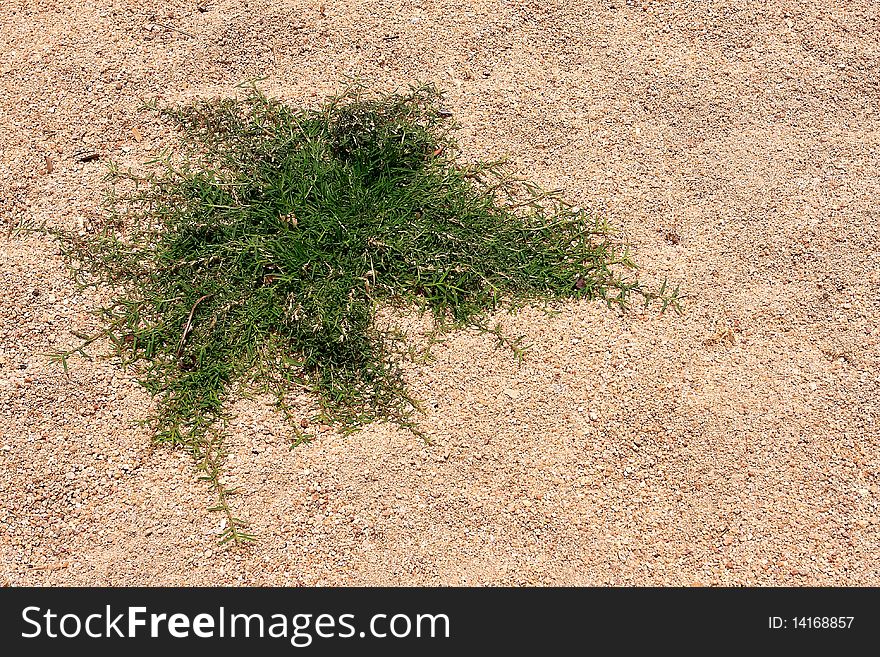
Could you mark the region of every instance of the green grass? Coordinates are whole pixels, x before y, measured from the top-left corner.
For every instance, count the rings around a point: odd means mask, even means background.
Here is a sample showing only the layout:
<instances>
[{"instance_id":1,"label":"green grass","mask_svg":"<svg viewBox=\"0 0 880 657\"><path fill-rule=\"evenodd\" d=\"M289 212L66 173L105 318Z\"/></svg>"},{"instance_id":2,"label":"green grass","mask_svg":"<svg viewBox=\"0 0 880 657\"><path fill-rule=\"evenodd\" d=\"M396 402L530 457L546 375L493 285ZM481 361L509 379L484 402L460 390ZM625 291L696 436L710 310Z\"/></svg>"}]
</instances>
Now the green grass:
<instances>
[{"instance_id":1,"label":"green grass","mask_svg":"<svg viewBox=\"0 0 880 657\"><path fill-rule=\"evenodd\" d=\"M59 234L80 283L109 285L115 296L99 313L105 329L85 342L107 336L124 362L136 367L142 384L158 401L151 421L157 442L187 447L219 497L216 509L227 516L223 542L249 539L245 524L233 515L221 477L226 403L230 396L252 388L273 392L291 421L294 413L284 401L292 391L307 389L318 400L327 420L348 429L376 420L390 420L417 430L413 421L417 403L406 391L399 364L406 351L399 334L376 324L376 310L391 305L431 312L440 330L471 325L494 333L521 354L519 345L489 325L491 313L501 307L572 298L598 298L625 306L634 295L676 307L677 290L650 292L621 273L634 266L605 223L514 176L500 163L459 164L451 120L433 87L419 87L407 93L376 97L355 89L331 99L318 109L294 109L254 92L244 99L213 101L158 111L182 132L182 152L156 161L160 169L148 177L116 171L105 224L95 235ZM67 369L67 358L79 349L57 355Z\"/></svg>"}]
</instances>

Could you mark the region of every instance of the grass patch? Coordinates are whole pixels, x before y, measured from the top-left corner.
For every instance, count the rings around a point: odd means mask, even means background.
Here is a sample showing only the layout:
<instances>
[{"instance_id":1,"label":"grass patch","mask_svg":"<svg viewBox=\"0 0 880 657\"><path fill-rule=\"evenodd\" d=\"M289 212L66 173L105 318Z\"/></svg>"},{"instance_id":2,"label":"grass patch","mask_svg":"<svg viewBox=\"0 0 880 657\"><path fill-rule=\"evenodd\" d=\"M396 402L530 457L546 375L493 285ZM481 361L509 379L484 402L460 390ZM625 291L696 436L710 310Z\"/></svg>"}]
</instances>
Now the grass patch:
<instances>
[{"instance_id":1,"label":"grass patch","mask_svg":"<svg viewBox=\"0 0 880 657\"><path fill-rule=\"evenodd\" d=\"M401 337L376 323L376 309L389 305L414 307L432 313L440 330L471 325L507 338L487 323L490 313L502 306L571 298L599 298L625 306L634 294L647 302L659 297L663 308L676 304L677 291L649 291L620 273L634 266L605 223L514 176L500 163L460 164L452 133L454 124L433 87L419 87L406 93L375 97L354 89L330 100L317 109L294 109L254 92L245 98L213 101L158 111L183 132L183 152L157 161L160 170L146 177L117 171L104 226L94 235L59 233L79 282L111 286L114 300L99 311L104 330L77 349L56 355L66 368L68 358L98 337L108 337L124 363L136 366L142 384L157 400L156 415L150 418L156 441L188 448L218 496L216 510L226 514L227 526L222 542L249 539L244 523L233 515L221 477L226 402L231 394L254 388L275 393L279 408L294 420L284 398L302 388L316 396L327 419L348 430L373 420L390 420L417 430L412 419L418 403L408 394L400 372Z\"/></svg>"}]
</instances>

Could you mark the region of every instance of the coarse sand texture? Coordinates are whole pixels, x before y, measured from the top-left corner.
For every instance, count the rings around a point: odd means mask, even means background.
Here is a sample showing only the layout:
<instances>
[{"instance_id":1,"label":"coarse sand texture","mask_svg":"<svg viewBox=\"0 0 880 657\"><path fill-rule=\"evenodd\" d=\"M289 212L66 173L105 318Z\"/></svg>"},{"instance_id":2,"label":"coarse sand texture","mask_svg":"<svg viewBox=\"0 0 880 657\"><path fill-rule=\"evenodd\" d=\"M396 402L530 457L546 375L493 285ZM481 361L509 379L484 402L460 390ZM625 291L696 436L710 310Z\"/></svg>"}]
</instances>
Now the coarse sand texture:
<instances>
[{"instance_id":1,"label":"coarse sand texture","mask_svg":"<svg viewBox=\"0 0 880 657\"><path fill-rule=\"evenodd\" d=\"M880 6L874 2L478 2L339 2L142 0L3 0L0 17L0 585L880 585L880 322L880 205ZM56 242L30 226L90 232L100 217L108 162L135 168L178 142L172 129L141 108L143 99L172 104L241 93L240 83L260 77L260 90L293 106L314 107L354 78L387 92L422 80L445 90L444 104L463 126L456 134L464 158L492 160L507 156L513 168L621 228L645 283L682 282L684 313L620 312L599 302L567 301L555 315L536 307L492 318L533 345L521 364L490 335L476 331L451 333L433 347L433 360L403 365L408 388L425 408L419 422L430 443L393 424L373 424L348 436L318 422L304 428L314 440L289 450L290 428L262 397L234 403L224 477L258 541L238 549L217 546L224 527L186 452L151 446L149 429L138 425L153 404L132 374L107 359L72 359L69 376L45 354L73 347L97 326L90 310L107 301L108 289L76 289ZM314 402L305 396L296 401L310 418ZM407 328L417 335L426 321L413 317Z\"/></svg>"}]
</instances>

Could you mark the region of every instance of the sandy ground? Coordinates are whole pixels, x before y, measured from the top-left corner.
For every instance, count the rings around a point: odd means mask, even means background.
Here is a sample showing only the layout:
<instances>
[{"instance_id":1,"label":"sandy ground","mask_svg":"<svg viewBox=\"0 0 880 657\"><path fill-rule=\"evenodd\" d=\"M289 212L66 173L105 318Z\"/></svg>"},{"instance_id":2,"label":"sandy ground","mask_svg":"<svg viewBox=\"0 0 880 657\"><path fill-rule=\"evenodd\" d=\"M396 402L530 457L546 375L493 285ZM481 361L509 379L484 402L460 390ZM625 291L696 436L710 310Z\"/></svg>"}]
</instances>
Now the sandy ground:
<instances>
[{"instance_id":1,"label":"sandy ground","mask_svg":"<svg viewBox=\"0 0 880 657\"><path fill-rule=\"evenodd\" d=\"M627 234L647 281L680 280L689 296L684 316L633 313L622 317L597 303L569 304L554 318L536 310L502 318L508 330L534 341L533 353L521 367L483 335L460 333L436 348L434 362L409 369L413 389L425 402L430 446L390 426L374 426L347 438L325 430L311 445L288 451L288 431L267 406L241 402L232 432L228 477L245 488L236 505L261 539L243 551L217 548L218 517L204 511L214 500L183 453L150 447L149 435L135 424L150 403L127 374L108 361L75 361L69 379L42 354L78 342L71 332L95 327L87 311L98 298L72 288L55 244L33 233L0 240L0 584L247 584L880 585L880 391L878 218L880 214L880 8L875 2L478 2L311 2L215 0L3 0L0 16L0 206L4 228L35 223L87 227L98 211L106 162L139 163L171 141L166 129L138 110L139 97L172 101L234 92L234 84L262 74L265 91L295 103L314 103L355 75L386 90L418 79L438 82L461 123L462 150L473 158L504 155L544 185L564 188L567 198L607 213ZM78 162L82 152L98 153L98 160Z\"/></svg>"}]
</instances>

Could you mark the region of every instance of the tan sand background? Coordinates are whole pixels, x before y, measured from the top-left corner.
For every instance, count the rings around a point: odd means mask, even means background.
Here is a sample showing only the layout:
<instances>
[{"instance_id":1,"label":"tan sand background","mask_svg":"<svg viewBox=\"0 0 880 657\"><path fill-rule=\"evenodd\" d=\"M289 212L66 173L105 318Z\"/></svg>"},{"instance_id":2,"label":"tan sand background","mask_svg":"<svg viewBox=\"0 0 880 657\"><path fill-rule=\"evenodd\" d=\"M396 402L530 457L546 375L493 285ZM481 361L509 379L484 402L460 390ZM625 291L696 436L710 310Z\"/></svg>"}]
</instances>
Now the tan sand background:
<instances>
[{"instance_id":1,"label":"tan sand background","mask_svg":"<svg viewBox=\"0 0 880 657\"><path fill-rule=\"evenodd\" d=\"M289 432L267 406L244 401L233 424L228 479L246 488L236 505L261 539L243 551L217 549L218 516L204 511L214 500L183 453L149 446L149 433L135 425L149 403L127 374L108 361L74 361L69 380L41 354L77 343L70 331L95 328L87 310L100 299L71 286L55 243L35 233L0 240L0 584L247 584L880 585L880 434L878 430L880 279L877 222L880 212L880 6L875 2L479 2L292 2L288 0L2 0L0 15L0 206L4 228L40 221L88 230L98 211L106 162L140 163L172 140L166 128L138 110L139 97L172 101L235 93L234 84L261 75L263 90L293 103L314 104L354 75L383 90L425 79L448 89L447 104L463 125L459 138L466 157L504 156L543 185L563 188L568 199L608 214L631 241L645 281L679 280L688 294L684 316L614 312L597 303L568 304L553 318L536 309L500 320L536 345L523 366L482 334L458 333L436 348L434 362L408 368L412 387L425 403L430 446L390 426L374 426L348 437L324 430L311 445L288 451ZM75 154L92 149L99 160L80 164Z\"/></svg>"}]
</instances>

